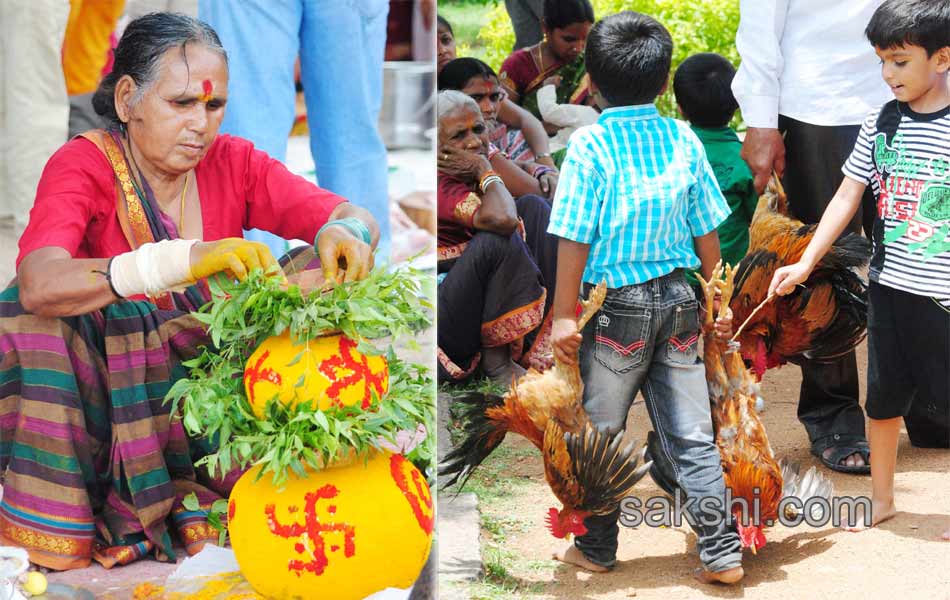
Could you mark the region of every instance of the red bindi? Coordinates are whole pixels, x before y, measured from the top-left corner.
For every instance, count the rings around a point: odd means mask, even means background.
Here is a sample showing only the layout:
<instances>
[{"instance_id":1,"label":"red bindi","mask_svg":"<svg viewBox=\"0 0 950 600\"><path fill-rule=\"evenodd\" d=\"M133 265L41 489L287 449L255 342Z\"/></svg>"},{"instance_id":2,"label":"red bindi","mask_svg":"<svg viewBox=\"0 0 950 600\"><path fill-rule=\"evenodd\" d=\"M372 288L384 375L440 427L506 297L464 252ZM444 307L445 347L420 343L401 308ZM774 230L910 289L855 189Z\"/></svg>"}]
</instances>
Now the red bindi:
<instances>
[{"instance_id":1,"label":"red bindi","mask_svg":"<svg viewBox=\"0 0 950 600\"><path fill-rule=\"evenodd\" d=\"M212 82L206 79L202 81L202 85L203 93L199 99L203 102L208 102L212 98L213 86Z\"/></svg>"}]
</instances>

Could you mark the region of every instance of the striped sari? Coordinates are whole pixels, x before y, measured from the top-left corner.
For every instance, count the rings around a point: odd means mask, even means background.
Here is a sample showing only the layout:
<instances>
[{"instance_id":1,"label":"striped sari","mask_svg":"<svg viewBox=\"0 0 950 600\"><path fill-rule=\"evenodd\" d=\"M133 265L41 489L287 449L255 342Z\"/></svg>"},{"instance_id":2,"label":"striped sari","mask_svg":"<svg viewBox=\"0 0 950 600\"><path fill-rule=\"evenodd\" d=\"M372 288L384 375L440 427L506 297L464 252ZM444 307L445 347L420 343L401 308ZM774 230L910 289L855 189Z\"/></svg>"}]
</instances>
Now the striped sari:
<instances>
[{"instance_id":1,"label":"striped sari","mask_svg":"<svg viewBox=\"0 0 950 600\"><path fill-rule=\"evenodd\" d=\"M211 448L206 440L189 440L179 419L173 419L163 398L176 380L188 374L180 363L193 357L209 340L202 326L190 313L210 298L204 283L149 301L120 301L92 313L74 317L48 318L27 313L20 303L16 282L0 294L0 471L3 475L3 494L0 503L0 544L24 547L36 564L59 570L87 567L93 558L107 567L128 563L151 553L159 560L175 561L171 534L176 533L189 555L216 541L218 532L206 523L212 502L228 494L239 472L214 481L192 464ZM150 190L117 194L117 202L126 202L126 214L140 216L124 224L134 248L146 241L178 238L173 222L159 211ZM105 145L120 185L129 178L120 145L109 145L105 136L94 141ZM295 271L313 264L315 254L309 246L292 257ZM200 510L190 511L183 506L182 499L194 491Z\"/></svg>"}]
</instances>

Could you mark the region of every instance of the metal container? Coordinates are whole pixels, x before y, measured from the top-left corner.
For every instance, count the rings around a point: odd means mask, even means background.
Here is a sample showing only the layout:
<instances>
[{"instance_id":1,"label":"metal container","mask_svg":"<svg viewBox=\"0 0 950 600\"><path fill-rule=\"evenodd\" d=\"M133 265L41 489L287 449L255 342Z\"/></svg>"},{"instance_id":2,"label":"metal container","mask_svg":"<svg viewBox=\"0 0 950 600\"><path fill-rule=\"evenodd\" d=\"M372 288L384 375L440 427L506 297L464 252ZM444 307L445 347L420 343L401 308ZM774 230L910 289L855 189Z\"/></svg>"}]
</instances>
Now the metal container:
<instances>
[{"instance_id":1,"label":"metal container","mask_svg":"<svg viewBox=\"0 0 950 600\"><path fill-rule=\"evenodd\" d=\"M433 62L395 61L383 62L383 99L378 126L383 140L388 149L405 148L430 148L434 139L435 125L435 68Z\"/></svg>"}]
</instances>

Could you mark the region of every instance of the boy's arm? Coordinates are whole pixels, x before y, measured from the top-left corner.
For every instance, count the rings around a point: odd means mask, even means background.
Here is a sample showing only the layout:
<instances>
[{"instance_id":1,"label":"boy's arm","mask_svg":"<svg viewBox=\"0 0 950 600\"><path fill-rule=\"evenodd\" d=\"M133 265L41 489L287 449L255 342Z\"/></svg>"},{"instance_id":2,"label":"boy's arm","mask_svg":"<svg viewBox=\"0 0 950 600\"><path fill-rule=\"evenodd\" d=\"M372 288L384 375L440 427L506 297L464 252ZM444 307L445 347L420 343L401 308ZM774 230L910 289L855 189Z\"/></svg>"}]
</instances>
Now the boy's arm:
<instances>
[{"instance_id":1,"label":"boy's arm","mask_svg":"<svg viewBox=\"0 0 950 600\"><path fill-rule=\"evenodd\" d=\"M709 280L716 265L721 259L720 245L717 231L715 229L706 234L694 238L694 245L695 251L701 263L701 274L705 280Z\"/></svg>"},{"instance_id":2,"label":"boy's arm","mask_svg":"<svg viewBox=\"0 0 950 600\"><path fill-rule=\"evenodd\" d=\"M797 263L778 269L774 275L769 288L769 294L785 295L791 292L796 285L806 280L815 266L845 229L860 206L866 185L850 177L846 176L825 211L810 243Z\"/></svg>"},{"instance_id":3,"label":"boy's arm","mask_svg":"<svg viewBox=\"0 0 950 600\"><path fill-rule=\"evenodd\" d=\"M555 297L552 309L552 343L555 356L558 361L568 365L575 365L582 337L578 331L575 312L583 274L590 250L590 245L560 238L558 245L558 253Z\"/></svg>"}]
</instances>

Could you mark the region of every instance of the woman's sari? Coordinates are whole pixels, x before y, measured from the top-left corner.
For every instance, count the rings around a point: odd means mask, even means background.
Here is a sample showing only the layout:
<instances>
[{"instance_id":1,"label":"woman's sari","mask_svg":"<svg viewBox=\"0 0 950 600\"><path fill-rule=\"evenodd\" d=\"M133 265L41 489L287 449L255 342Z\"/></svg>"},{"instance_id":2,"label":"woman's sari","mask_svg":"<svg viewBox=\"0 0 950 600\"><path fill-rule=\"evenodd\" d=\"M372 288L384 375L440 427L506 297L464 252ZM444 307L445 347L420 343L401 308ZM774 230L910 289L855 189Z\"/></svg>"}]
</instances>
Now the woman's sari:
<instances>
[{"instance_id":1,"label":"woman's sari","mask_svg":"<svg viewBox=\"0 0 950 600\"><path fill-rule=\"evenodd\" d=\"M510 345L512 359L524 366L543 370L551 365L550 326L556 268L557 239L546 234L551 205L543 198L531 195L519 197L515 202L523 226L510 236L474 230L473 219L482 202L468 185L440 172L438 187L438 270L440 274L438 316L439 322L438 343L439 375L441 380L461 380L472 374L479 364L481 348Z\"/></svg>"},{"instance_id":2,"label":"woman's sari","mask_svg":"<svg viewBox=\"0 0 950 600\"><path fill-rule=\"evenodd\" d=\"M582 55L571 64L560 62L544 66L540 44L531 47L520 49L508 57L502 65L499 76L502 86L518 95L520 105L534 114L538 119L543 120L538 107L537 92L548 78L559 75L562 81L555 89L558 104L585 104L590 95L590 81L585 68Z\"/></svg>"},{"instance_id":3,"label":"woman's sari","mask_svg":"<svg viewBox=\"0 0 950 600\"><path fill-rule=\"evenodd\" d=\"M182 364L210 342L201 324L190 314L211 298L204 282L148 301L120 301L85 315L61 318L39 317L23 310L16 281L0 294L0 470L4 475L0 517L0 543L24 547L34 563L58 570L86 567L92 557L107 567L128 563L153 552L158 560L175 561L170 529L176 532L189 555L198 552L207 542L216 543L218 532L206 522L212 502L229 493L238 473L215 481L195 469L193 463L210 449L206 441L188 440L180 420L172 419L164 399L175 380L188 375ZM102 131L85 135L107 154L118 181L116 197L122 228L133 249L146 242L179 238L174 223L160 211L149 188L138 189L129 177L129 167L116 138ZM200 510L188 511L181 501L192 492L196 494ZM293 258L298 269L314 260L313 251Z\"/></svg>"},{"instance_id":4,"label":"woman's sari","mask_svg":"<svg viewBox=\"0 0 950 600\"><path fill-rule=\"evenodd\" d=\"M528 143L522 131L516 128L510 128L499 121L490 133L490 142L500 151L504 153L506 157L513 161L535 161L535 156Z\"/></svg>"}]
</instances>

